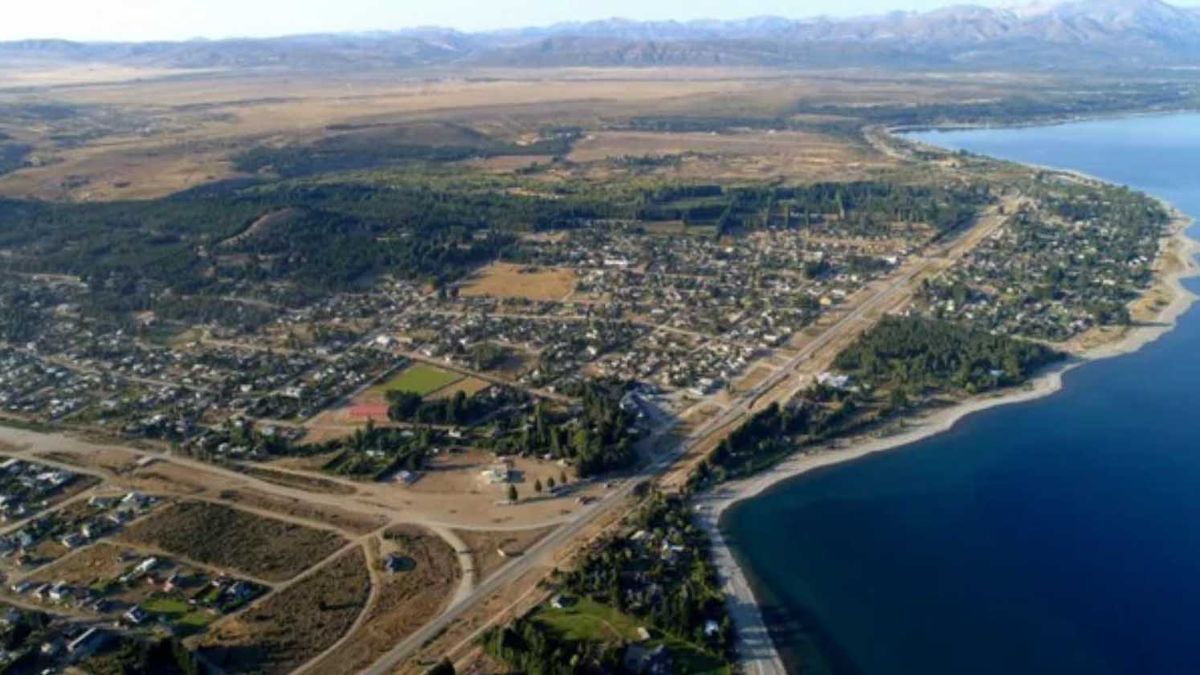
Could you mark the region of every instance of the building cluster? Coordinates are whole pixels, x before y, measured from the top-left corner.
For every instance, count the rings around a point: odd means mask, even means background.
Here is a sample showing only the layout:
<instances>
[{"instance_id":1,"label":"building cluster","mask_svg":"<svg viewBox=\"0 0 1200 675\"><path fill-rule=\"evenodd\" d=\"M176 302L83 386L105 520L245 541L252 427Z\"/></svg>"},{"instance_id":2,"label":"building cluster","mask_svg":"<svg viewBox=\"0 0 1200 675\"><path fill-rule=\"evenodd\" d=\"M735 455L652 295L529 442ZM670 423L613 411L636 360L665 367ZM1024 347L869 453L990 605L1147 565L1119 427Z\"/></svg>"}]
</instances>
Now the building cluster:
<instances>
[{"instance_id":1,"label":"building cluster","mask_svg":"<svg viewBox=\"0 0 1200 675\"><path fill-rule=\"evenodd\" d=\"M670 233L636 222L600 221L548 237L523 237L511 254L531 268L551 267L568 272L574 283L563 298L483 297L467 290L470 279L437 287L418 281L384 277L363 291L283 297L274 286L238 289L239 296L222 297L210 321L189 326L153 312L134 313L124 322L101 318L88 308L88 287L67 278L0 278L0 311L7 293L35 295L28 324L0 341L0 406L6 414L207 448L207 455L236 455L253 450L231 440L230 422L243 418L271 426L285 435L322 411L341 404L410 358L448 364L461 372L480 372L479 353L496 347L509 356L501 375L519 388L561 393L586 377L603 376L635 381L667 397L666 405L678 411L737 382L755 361L791 347L799 331L841 306L864 285L889 273L931 236L927 228L883 224L867 233L836 217L809 219L810 226L762 227L733 236L714 236L713 228L689 227Z\"/></svg>"},{"instance_id":2,"label":"building cluster","mask_svg":"<svg viewBox=\"0 0 1200 675\"><path fill-rule=\"evenodd\" d=\"M1126 324L1130 322L1127 306L1150 282L1166 215L1144 197L1113 188L1099 188L1081 192L1057 190L1047 185L1039 200L1024 203L1011 215L1005 224L942 275L926 284L920 291L921 310L937 317L965 322L994 333L1057 341L1067 340L1097 326Z\"/></svg>"},{"instance_id":3,"label":"building cluster","mask_svg":"<svg viewBox=\"0 0 1200 675\"><path fill-rule=\"evenodd\" d=\"M71 471L17 458L8 458L0 462L0 517L5 521L12 521L21 519L37 513L46 508L53 500L61 498L67 489L80 479L79 475Z\"/></svg>"},{"instance_id":4,"label":"building cluster","mask_svg":"<svg viewBox=\"0 0 1200 675\"><path fill-rule=\"evenodd\" d=\"M157 498L131 491L123 496L92 496L85 502L79 502L28 520L19 527L0 536L0 558L15 563L16 569L30 569L47 564L71 551L86 546L123 528L127 523L151 510L158 502Z\"/></svg>"}]
</instances>

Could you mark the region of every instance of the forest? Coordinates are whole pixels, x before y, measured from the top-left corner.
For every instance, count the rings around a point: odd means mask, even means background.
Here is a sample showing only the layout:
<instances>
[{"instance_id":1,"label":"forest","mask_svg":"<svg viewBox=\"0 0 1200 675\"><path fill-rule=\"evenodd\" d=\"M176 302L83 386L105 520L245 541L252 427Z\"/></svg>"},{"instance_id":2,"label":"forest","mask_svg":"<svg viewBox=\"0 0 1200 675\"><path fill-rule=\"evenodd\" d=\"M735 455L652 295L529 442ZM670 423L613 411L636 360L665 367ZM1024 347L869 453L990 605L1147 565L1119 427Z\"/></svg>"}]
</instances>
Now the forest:
<instances>
[{"instance_id":1,"label":"forest","mask_svg":"<svg viewBox=\"0 0 1200 675\"><path fill-rule=\"evenodd\" d=\"M633 445L635 429L633 415L622 408L623 385L617 382L601 380L589 380L582 384L578 393L582 404L570 410L553 410L542 401L535 405L530 421L507 429L491 446L499 454L519 454L529 456L548 456L572 462L578 476L582 478L630 467L636 463L638 457Z\"/></svg>"},{"instance_id":2,"label":"forest","mask_svg":"<svg viewBox=\"0 0 1200 675\"><path fill-rule=\"evenodd\" d=\"M388 417L393 421L412 422L428 424L467 425L474 424L506 408L525 406L530 398L521 390L510 387L492 387L484 391L469 396L461 390L448 397L428 400L417 394L408 391L394 390L387 393L389 408Z\"/></svg>"},{"instance_id":3,"label":"forest","mask_svg":"<svg viewBox=\"0 0 1200 675\"><path fill-rule=\"evenodd\" d=\"M889 182L855 181L842 183L823 182L800 186L750 186L726 187L710 184L667 186L646 192L635 216L644 221L682 221L687 224L716 223L720 234L730 234L738 230L765 227L797 228L818 226L834 220L843 234L867 236L886 235L894 223L925 223L939 233L956 229L973 219L980 207L993 201L986 186L931 187L903 185Z\"/></svg>"},{"instance_id":4,"label":"forest","mask_svg":"<svg viewBox=\"0 0 1200 675\"><path fill-rule=\"evenodd\" d=\"M887 316L840 354L833 365L850 379L843 387L818 382L784 406L775 402L749 419L722 440L712 455L691 475L691 484L696 487L752 473L777 461L804 446L845 435L873 423L886 421L913 405L938 394L975 393L1023 383L1039 369L1064 358L1062 353L1038 343L993 334L943 321L919 317Z\"/></svg>"},{"instance_id":5,"label":"forest","mask_svg":"<svg viewBox=\"0 0 1200 675\"><path fill-rule=\"evenodd\" d=\"M113 313L163 309L174 317L207 320L217 316L245 322L235 306L182 303L182 296L240 294L252 296L270 283L288 282L298 303L328 293L359 288L382 272L413 279L446 282L500 256L514 241L510 231L572 227L586 219L610 215L617 207L587 196L550 199L513 195L492 188L417 179L396 186L361 182L237 183L209 186L161 199L78 204L0 199L0 247L21 253L4 259L3 268L14 272L67 274L80 277L89 286L91 304L100 311ZM287 214L271 223L262 217L269 214Z\"/></svg>"},{"instance_id":6,"label":"forest","mask_svg":"<svg viewBox=\"0 0 1200 675\"><path fill-rule=\"evenodd\" d=\"M370 169L426 162L441 163L500 156L561 156L567 154L578 133L562 132L524 144L495 140L471 130L444 144L417 142L397 134L378 133L369 129L362 132L332 134L307 144L295 144L278 147L264 145L256 146L236 156L233 163L240 172L253 173L268 171L286 179L332 172Z\"/></svg>"},{"instance_id":7,"label":"forest","mask_svg":"<svg viewBox=\"0 0 1200 675\"><path fill-rule=\"evenodd\" d=\"M835 367L870 388L902 389L908 395L920 395L932 390L958 390L975 393L1020 383L1037 370L1062 358L1063 354L1042 344L993 334L979 330L929 318L888 316L836 357Z\"/></svg>"},{"instance_id":8,"label":"forest","mask_svg":"<svg viewBox=\"0 0 1200 675\"><path fill-rule=\"evenodd\" d=\"M154 310L162 319L182 324L211 322L251 330L268 319L245 304L216 299L236 296L296 307L337 292L363 290L384 274L443 286L498 258L518 262L525 257L520 234L578 228L599 221L673 220L717 225L718 236L764 227L836 227L841 235L887 236L896 222L923 223L941 233L967 221L992 198L985 187L969 185L930 187L877 182L823 183L805 186L739 186L664 184L653 187L567 183L546 191L512 190L513 181L428 167L420 169L287 180L243 179L210 184L158 199L84 203L58 203L0 198L0 248L15 252L0 262L0 271L75 275L87 285L84 311L109 317Z\"/></svg>"}]
</instances>

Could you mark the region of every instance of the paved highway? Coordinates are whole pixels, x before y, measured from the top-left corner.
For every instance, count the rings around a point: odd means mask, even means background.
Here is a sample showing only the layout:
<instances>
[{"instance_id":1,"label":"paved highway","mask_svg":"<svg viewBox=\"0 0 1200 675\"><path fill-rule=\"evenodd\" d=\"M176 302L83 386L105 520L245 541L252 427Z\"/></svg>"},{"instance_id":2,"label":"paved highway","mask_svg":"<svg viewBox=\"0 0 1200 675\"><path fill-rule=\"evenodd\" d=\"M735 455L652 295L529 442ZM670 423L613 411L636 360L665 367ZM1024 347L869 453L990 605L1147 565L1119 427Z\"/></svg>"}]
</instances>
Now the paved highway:
<instances>
[{"instance_id":1,"label":"paved highway","mask_svg":"<svg viewBox=\"0 0 1200 675\"><path fill-rule=\"evenodd\" d=\"M682 454L707 440L711 435L747 416L757 401L774 388L793 375L798 368L815 353L875 311L884 308L906 290L908 285L925 266L921 265L886 286L836 322L798 352L782 367L757 386L741 394L733 405L704 424L682 441L675 443L632 478L623 482L618 488L597 502L581 511L575 518L532 547L520 558L490 577L432 621L399 643L364 672L368 675L384 675L391 672L425 643L449 626L478 602L517 580L536 565L546 560L599 517L617 506L639 486L668 469ZM659 440L670 427L659 429L650 439Z\"/></svg>"},{"instance_id":2,"label":"paved highway","mask_svg":"<svg viewBox=\"0 0 1200 675\"><path fill-rule=\"evenodd\" d=\"M598 518L619 505L639 486L664 472L685 452L705 442L715 433L747 417L761 398L793 376L804 363L820 350L867 320L873 313L890 311L906 299L915 278L931 270L937 260L950 259L970 248L972 241L957 241L942 245L930 256L916 257L911 263L911 269L897 277L880 281L882 287L808 343L782 366L756 386L740 394L728 408L702 425L686 438L673 444L630 479L599 501L584 509L572 520L529 549L523 556L484 581L469 594L453 604L436 619L428 623L400 642L364 672L368 675L384 675L392 672L425 643L435 637L479 602L506 586L515 582L536 565L548 559ZM976 241L1001 225L1004 218L997 218L983 228L973 228L979 236L972 239ZM652 445L669 431L670 427L661 427L647 441ZM963 244L962 250L953 250L957 244ZM775 672L768 666L763 672Z\"/></svg>"}]
</instances>

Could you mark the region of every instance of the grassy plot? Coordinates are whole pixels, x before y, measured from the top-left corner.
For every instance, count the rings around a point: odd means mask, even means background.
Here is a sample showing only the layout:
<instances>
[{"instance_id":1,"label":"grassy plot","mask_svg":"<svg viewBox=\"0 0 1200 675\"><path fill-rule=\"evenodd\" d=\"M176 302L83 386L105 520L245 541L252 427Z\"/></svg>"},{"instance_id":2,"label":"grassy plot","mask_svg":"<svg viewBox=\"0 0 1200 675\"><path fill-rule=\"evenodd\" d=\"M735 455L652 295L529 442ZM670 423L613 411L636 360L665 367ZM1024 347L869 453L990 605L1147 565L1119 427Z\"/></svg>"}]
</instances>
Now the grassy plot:
<instances>
[{"instance_id":1,"label":"grassy plot","mask_svg":"<svg viewBox=\"0 0 1200 675\"><path fill-rule=\"evenodd\" d=\"M406 391L420 396L424 396L463 379L462 375L424 364L415 364L401 372L391 379L375 388L380 392L385 393L391 391Z\"/></svg>"},{"instance_id":2,"label":"grassy plot","mask_svg":"<svg viewBox=\"0 0 1200 675\"><path fill-rule=\"evenodd\" d=\"M186 600L170 597L161 597L147 600L141 604L142 608L151 614L166 617L182 631L186 633L198 632L206 628L214 620L215 615L195 610Z\"/></svg>"},{"instance_id":3,"label":"grassy plot","mask_svg":"<svg viewBox=\"0 0 1200 675\"><path fill-rule=\"evenodd\" d=\"M580 600L573 606L560 609L551 607L544 607L537 612L536 619L547 625L560 631L565 638L572 640L599 641L636 641L638 637L637 629L641 625L635 619L612 608L585 598Z\"/></svg>"},{"instance_id":4,"label":"grassy plot","mask_svg":"<svg viewBox=\"0 0 1200 675\"><path fill-rule=\"evenodd\" d=\"M536 620L557 631L568 640L606 642L639 642L638 628L645 625L636 619L613 608L586 598L581 598L574 605L560 609L547 606L540 607L534 616ZM651 638L645 645L652 647L663 643L670 652L675 672L726 674L730 672L721 660L688 642L652 629Z\"/></svg>"}]
</instances>

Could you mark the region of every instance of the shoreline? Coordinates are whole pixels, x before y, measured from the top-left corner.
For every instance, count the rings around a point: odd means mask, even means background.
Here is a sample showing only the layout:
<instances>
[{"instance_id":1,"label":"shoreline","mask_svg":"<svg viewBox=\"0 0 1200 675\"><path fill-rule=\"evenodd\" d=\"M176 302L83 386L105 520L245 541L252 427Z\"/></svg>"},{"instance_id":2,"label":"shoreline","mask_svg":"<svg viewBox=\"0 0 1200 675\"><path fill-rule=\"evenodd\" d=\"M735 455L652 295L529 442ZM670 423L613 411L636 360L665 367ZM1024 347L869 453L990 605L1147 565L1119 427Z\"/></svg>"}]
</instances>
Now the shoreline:
<instances>
[{"instance_id":1,"label":"shoreline","mask_svg":"<svg viewBox=\"0 0 1200 675\"><path fill-rule=\"evenodd\" d=\"M1162 237L1162 257L1167 268L1143 294L1143 298L1161 286L1170 293L1170 301L1156 310L1152 319L1128 328L1123 335L1079 352L1034 377L1022 387L987 396L977 397L913 418L903 418L905 431L884 437L860 436L842 440L848 444L840 450L826 444L792 456L760 473L720 485L697 497L697 520L710 536L713 557L736 631L740 667L747 673L758 675L784 675L788 673L776 649L747 576L735 558L719 527L723 512L738 503L813 470L858 460L873 454L908 446L949 430L966 417L996 407L1040 399L1062 390L1064 374L1087 363L1135 352L1174 329L1180 317L1200 296L1184 287L1182 281L1200 274L1196 258L1200 251L1200 242L1186 235L1194 219L1161 198L1154 197L1171 213L1170 231ZM1052 168L1055 172L1099 181L1100 179L1067 169Z\"/></svg>"}]
</instances>

